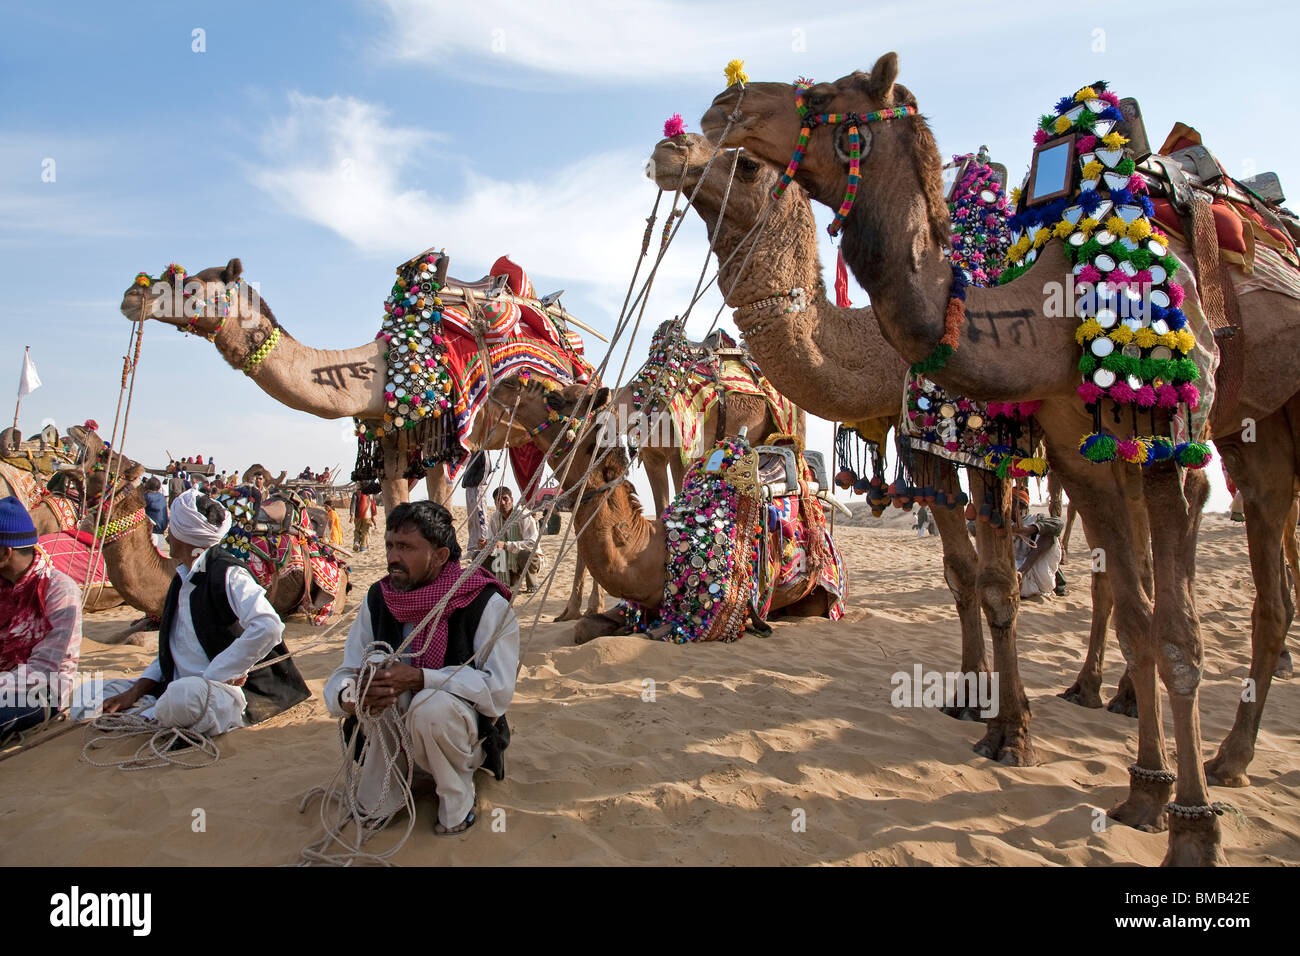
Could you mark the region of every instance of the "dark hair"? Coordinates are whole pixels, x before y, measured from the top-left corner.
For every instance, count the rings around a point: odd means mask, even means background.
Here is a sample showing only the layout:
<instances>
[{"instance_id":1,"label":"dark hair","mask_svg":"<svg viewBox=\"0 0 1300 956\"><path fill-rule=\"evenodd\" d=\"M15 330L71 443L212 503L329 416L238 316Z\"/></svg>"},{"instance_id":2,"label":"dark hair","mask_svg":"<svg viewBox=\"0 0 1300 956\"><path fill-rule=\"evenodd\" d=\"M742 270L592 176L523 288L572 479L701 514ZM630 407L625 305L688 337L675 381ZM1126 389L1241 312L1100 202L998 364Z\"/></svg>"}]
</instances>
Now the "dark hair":
<instances>
[{"instance_id":1,"label":"dark hair","mask_svg":"<svg viewBox=\"0 0 1300 956\"><path fill-rule=\"evenodd\" d=\"M495 501L499 499L503 494L511 496L513 499L513 493L507 486L500 486L493 491L493 500Z\"/></svg>"},{"instance_id":2,"label":"dark hair","mask_svg":"<svg viewBox=\"0 0 1300 956\"><path fill-rule=\"evenodd\" d=\"M151 492L160 490L161 486L160 480L157 477L151 476L145 479L145 486L146 490Z\"/></svg>"},{"instance_id":3,"label":"dark hair","mask_svg":"<svg viewBox=\"0 0 1300 956\"><path fill-rule=\"evenodd\" d=\"M219 528L224 520L226 515L225 508L217 501L201 493L195 500L196 509L208 524Z\"/></svg>"},{"instance_id":4,"label":"dark hair","mask_svg":"<svg viewBox=\"0 0 1300 956\"><path fill-rule=\"evenodd\" d=\"M33 557L35 552L35 546L24 546L20 547L15 547L14 550L21 555L28 557Z\"/></svg>"},{"instance_id":5,"label":"dark hair","mask_svg":"<svg viewBox=\"0 0 1300 956\"><path fill-rule=\"evenodd\" d=\"M449 562L460 561L461 549L456 537L452 516L446 507L431 501L403 503L394 508L386 519L386 531L395 531L407 527L414 527L435 549L445 547L449 550Z\"/></svg>"}]
</instances>

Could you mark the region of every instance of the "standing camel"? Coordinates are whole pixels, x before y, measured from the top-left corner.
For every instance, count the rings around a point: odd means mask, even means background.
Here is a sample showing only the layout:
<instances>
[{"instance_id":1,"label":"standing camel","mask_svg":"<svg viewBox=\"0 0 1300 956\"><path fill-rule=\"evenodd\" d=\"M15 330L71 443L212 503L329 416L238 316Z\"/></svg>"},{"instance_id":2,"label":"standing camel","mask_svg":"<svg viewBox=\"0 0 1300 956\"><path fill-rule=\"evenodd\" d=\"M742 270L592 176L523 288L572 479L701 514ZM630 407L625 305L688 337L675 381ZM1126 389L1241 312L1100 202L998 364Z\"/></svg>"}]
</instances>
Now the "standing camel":
<instances>
[{"instance_id":1,"label":"standing camel","mask_svg":"<svg viewBox=\"0 0 1300 956\"><path fill-rule=\"evenodd\" d=\"M1069 268L1059 240L1051 240L1022 280L996 289L969 290L956 350L935 380L946 387L991 400L1043 400L1038 417L1063 485L1108 556L1120 644L1132 673L1139 710L1139 743L1128 798L1110 814L1124 823L1171 831L1166 864L1221 864L1221 832L1202 768L1197 693L1204 662L1194 597L1195 544L1208 484L1204 473L1161 462L1143 470L1141 480L1149 518L1155 571L1154 610L1141 591L1129 518L1120 510L1101 507L1107 483L1117 493L1111 469L1098 469L1072 451L1093 426L1075 392L1078 385L1076 319L1045 314L1044 282L1063 288ZM909 362L926 359L942 337L951 277L942 259L948 220L940 195L938 151L926 122L916 114L871 124L857 201L847 214L843 243L847 261L870 294L886 336ZM1246 381L1233 409L1216 408L1213 425L1253 415L1264 438L1253 444L1219 433L1220 450L1259 520L1248 536L1257 591L1252 668L1259 697L1238 707L1238 720L1208 770L1217 782L1229 782L1251 754L1259 714L1281 643L1281 519L1288 511L1299 439L1286 424L1300 409L1292 363L1300 322L1296 302L1275 293L1256 291L1239 296L1240 309L1253 333L1246 347ZM727 89L702 120L705 130L720 138L731 117L727 144L745 146L772 163L784 163L802 125L791 84L761 83ZM896 83L897 56L888 53L871 70L814 86L804 95L812 113L865 113L917 105L911 93ZM847 190L847 167L837 156L833 130L812 137L797 178L819 201L838 207ZM995 630L995 653L1004 689L1012 682L1021 721L1027 718L1027 702L1015 669L1015 594L1005 589L1006 626ZM1178 773L1168 770L1155 679L1157 669L1170 697L1175 727ZM1185 266L1176 274L1187 293L1183 312L1200 313L1195 284ZM1174 242L1171 251L1185 262L1189 253ZM1167 811L1176 782L1176 815Z\"/></svg>"}]
</instances>

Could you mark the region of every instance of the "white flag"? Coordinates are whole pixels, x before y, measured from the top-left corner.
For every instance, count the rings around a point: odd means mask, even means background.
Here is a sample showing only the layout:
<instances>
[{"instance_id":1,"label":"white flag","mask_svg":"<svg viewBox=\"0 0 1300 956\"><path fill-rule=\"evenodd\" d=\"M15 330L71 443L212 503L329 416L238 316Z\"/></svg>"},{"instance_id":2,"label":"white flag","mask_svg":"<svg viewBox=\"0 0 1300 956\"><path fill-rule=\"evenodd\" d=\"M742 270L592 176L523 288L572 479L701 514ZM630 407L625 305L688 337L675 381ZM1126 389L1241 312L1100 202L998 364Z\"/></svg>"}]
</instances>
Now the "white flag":
<instances>
[{"instance_id":1,"label":"white flag","mask_svg":"<svg viewBox=\"0 0 1300 956\"><path fill-rule=\"evenodd\" d=\"M30 358L30 354L25 352L24 361L18 392L20 398L32 392L42 384L33 363Z\"/></svg>"}]
</instances>

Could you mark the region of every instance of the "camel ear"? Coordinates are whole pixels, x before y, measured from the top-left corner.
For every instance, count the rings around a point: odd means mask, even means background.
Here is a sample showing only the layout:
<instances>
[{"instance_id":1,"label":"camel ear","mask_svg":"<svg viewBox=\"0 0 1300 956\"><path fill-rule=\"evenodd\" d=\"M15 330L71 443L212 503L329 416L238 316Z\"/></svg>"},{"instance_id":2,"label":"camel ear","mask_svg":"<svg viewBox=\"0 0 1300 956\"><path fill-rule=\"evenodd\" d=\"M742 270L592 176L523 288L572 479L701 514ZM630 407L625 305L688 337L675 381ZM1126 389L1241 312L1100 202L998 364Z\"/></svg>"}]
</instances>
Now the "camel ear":
<instances>
[{"instance_id":1,"label":"camel ear","mask_svg":"<svg viewBox=\"0 0 1300 956\"><path fill-rule=\"evenodd\" d=\"M233 282L239 279L242 273L242 261L238 258L232 258L224 269L221 274L222 281L229 283Z\"/></svg>"},{"instance_id":2,"label":"camel ear","mask_svg":"<svg viewBox=\"0 0 1300 956\"><path fill-rule=\"evenodd\" d=\"M124 471L123 476L126 480L134 483L143 475L145 468L142 464L134 463Z\"/></svg>"},{"instance_id":3,"label":"camel ear","mask_svg":"<svg viewBox=\"0 0 1300 956\"><path fill-rule=\"evenodd\" d=\"M878 59L865 83L865 89L869 96L885 105L892 103L892 90L898 74L898 55L894 52L890 52L883 55Z\"/></svg>"}]
</instances>

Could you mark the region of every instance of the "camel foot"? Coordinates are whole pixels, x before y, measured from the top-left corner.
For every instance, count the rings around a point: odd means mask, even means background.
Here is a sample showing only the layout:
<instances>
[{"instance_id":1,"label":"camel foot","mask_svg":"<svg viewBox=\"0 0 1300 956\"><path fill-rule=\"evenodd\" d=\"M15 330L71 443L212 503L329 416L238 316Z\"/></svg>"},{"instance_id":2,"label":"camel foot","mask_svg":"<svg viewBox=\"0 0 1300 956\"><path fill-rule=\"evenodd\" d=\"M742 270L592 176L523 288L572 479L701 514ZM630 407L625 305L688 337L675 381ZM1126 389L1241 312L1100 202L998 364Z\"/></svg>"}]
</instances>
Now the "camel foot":
<instances>
[{"instance_id":1,"label":"camel foot","mask_svg":"<svg viewBox=\"0 0 1300 956\"><path fill-rule=\"evenodd\" d=\"M583 616L579 608L571 606L566 606L561 613L554 618L554 622L560 622L580 619Z\"/></svg>"},{"instance_id":2,"label":"camel foot","mask_svg":"<svg viewBox=\"0 0 1300 956\"><path fill-rule=\"evenodd\" d=\"M1147 832L1162 832L1169 827L1169 816L1165 807L1173 795L1174 782L1154 781L1131 777L1129 797L1109 812L1108 816L1120 823Z\"/></svg>"},{"instance_id":3,"label":"camel foot","mask_svg":"<svg viewBox=\"0 0 1300 956\"><path fill-rule=\"evenodd\" d=\"M1027 724L1014 724L994 720L989 723L985 737L973 746L973 750L980 755L1008 766L1035 766L1038 762Z\"/></svg>"},{"instance_id":4,"label":"camel foot","mask_svg":"<svg viewBox=\"0 0 1300 956\"><path fill-rule=\"evenodd\" d=\"M1293 668L1292 659L1289 651L1284 647L1279 656L1273 674L1274 679L1289 679L1293 677Z\"/></svg>"},{"instance_id":5,"label":"camel foot","mask_svg":"<svg viewBox=\"0 0 1300 956\"><path fill-rule=\"evenodd\" d=\"M625 622L620 614L604 614L584 616L576 624L574 630L574 643L579 645L584 644L598 637L616 634L625 627Z\"/></svg>"},{"instance_id":6,"label":"camel foot","mask_svg":"<svg viewBox=\"0 0 1300 956\"><path fill-rule=\"evenodd\" d=\"M1083 707L1094 709L1099 709L1103 706L1098 683L1094 681L1086 681L1079 677L1071 687L1056 695L1070 702Z\"/></svg>"},{"instance_id":7,"label":"camel foot","mask_svg":"<svg viewBox=\"0 0 1300 956\"><path fill-rule=\"evenodd\" d=\"M1221 846L1221 830L1217 814L1205 818L1188 819L1180 816L1169 816L1169 844L1166 856L1162 862L1162 866L1196 867L1219 866L1227 865Z\"/></svg>"},{"instance_id":8,"label":"camel foot","mask_svg":"<svg viewBox=\"0 0 1300 956\"><path fill-rule=\"evenodd\" d=\"M941 713L958 720L982 722L987 719L980 716L980 708L976 707L962 706L951 705L939 708Z\"/></svg>"},{"instance_id":9,"label":"camel foot","mask_svg":"<svg viewBox=\"0 0 1300 956\"><path fill-rule=\"evenodd\" d=\"M1119 683L1116 694L1106 706L1107 711L1135 719L1139 716L1135 690L1131 681L1126 671Z\"/></svg>"},{"instance_id":10,"label":"camel foot","mask_svg":"<svg viewBox=\"0 0 1300 956\"><path fill-rule=\"evenodd\" d=\"M1231 753L1225 753L1221 745L1219 753L1203 765L1208 785L1232 788L1242 788L1250 786L1250 780L1245 770L1251 760L1249 755L1245 759L1235 758Z\"/></svg>"}]
</instances>

